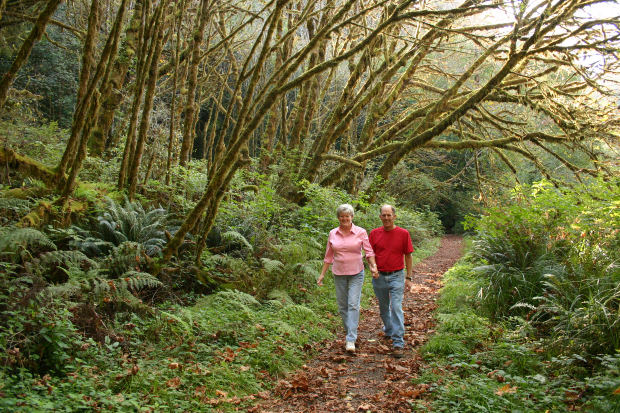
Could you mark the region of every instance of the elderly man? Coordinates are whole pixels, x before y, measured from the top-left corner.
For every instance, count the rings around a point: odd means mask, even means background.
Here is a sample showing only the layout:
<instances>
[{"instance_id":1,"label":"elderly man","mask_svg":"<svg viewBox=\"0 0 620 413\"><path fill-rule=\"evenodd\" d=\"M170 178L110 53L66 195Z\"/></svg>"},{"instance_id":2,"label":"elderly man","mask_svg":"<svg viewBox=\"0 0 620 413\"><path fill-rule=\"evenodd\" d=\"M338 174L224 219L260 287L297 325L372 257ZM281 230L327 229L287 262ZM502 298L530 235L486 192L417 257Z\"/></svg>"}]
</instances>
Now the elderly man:
<instances>
[{"instance_id":1,"label":"elderly man","mask_svg":"<svg viewBox=\"0 0 620 413\"><path fill-rule=\"evenodd\" d=\"M373 288L379 303L380 315L384 325L385 338L391 338L393 348L392 355L397 358L403 357L404 339L404 317L402 307L405 283L405 276L404 267L406 267L407 278L411 278L413 265L411 255L413 248L410 235L407 230L395 225L396 214L393 205L383 205L380 210L380 216L383 226L372 230L369 236L370 243L374 251L378 274L373 274Z\"/></svg>"}]
</instances>

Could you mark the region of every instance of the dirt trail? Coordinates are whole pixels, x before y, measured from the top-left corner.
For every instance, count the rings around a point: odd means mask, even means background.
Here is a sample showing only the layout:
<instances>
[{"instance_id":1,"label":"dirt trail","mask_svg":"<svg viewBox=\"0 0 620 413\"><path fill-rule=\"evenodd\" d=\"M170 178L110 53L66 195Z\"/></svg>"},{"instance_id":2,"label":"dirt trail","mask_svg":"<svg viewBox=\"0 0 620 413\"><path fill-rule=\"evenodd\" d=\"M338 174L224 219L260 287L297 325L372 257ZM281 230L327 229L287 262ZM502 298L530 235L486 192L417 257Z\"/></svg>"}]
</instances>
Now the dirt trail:
<instances>
[{"instance_id":1,"label":"dirt trail","mask_svg":"<svg viewBox=\"0 0 620 413\"><path fill-rule=\"evenodd\" d=\"M267 400L261 402L248 410L252 412L404 412L410 411L409 401L415 399L426 391L426 385L411 385L411 379L417 375L420 365L420 358L417 351L433 331L435 322L432 318L437 292L441 285L441 277L462 255L462 239L457 236L447 236L442 239L440 247L436 254L417 264L414 268L414 281L407 281L403 307L405 314L405 356L398 360L390 355L390 343L382 340L381 324L376 303L361 312L356 355L349 355L344 350L344 342L340 340L325 343L325 349L315 358L301 369L280 382Z\"/></svg>"}]
</instances>

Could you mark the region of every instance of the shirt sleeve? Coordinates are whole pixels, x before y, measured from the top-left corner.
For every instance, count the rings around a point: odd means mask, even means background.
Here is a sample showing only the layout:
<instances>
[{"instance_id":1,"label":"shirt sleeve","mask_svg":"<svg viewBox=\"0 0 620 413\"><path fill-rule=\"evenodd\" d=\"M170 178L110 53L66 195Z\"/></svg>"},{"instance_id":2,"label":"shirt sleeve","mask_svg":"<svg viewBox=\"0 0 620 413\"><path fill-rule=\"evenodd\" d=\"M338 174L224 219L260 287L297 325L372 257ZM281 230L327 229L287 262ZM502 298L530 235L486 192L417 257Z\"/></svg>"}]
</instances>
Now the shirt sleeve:
<instances>
[{"instance_id":1,"label":"shirt sleeve","mask_svg":"<svg viewBox=\"0 0 620 413\"><path fill-rule=\"evenodd\" d=\"M332 236L332 234L330 231L327 242L326 250L324 258L324 262L329 264L333 263L334 259L334 252L332 246L331 240Z\"/></svg>"},{"instance_id":2,"label":"shirt sleeve","mask_svg":"<svg viewBox=\"0 0 620 413\"><path fill-rule=\"evenodd\" d=\"M361 232L362 247L365 253L365 257L370 257L375 256L374 250L371 246L367 232L364 229L362 233Z\"/></svg>"},{"instance_id":3,"label":"shirt sleeve","mask_svg":"<svg viewBox=\"0 0 620 413\"><path fill-rule=\"evenodd\" d=\"M414 250L413 245L412 247L412 242L409 231L407 230L405 230L406 236L405 254L409 254L413 252Z\"/></svg>"}]
</instances>

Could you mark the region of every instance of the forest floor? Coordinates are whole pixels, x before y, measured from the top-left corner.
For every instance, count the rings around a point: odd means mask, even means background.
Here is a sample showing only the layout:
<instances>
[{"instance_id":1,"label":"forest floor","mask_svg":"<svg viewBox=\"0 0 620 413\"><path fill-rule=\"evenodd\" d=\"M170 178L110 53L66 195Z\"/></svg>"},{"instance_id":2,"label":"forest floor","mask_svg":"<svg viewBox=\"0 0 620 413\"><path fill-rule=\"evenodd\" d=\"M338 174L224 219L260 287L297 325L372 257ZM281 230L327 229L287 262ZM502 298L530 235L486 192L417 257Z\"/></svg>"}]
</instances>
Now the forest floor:
<instances>
[{"instance_id":1,"label":"forest floor","mask_svg":"<svg viewBox=\"0 0 620 413\"><path fill-rule=\"evenodd\" d=\"M361 311L356 353L352 355L344 351L344 340L340 339L324 342L325 347L318 356L285 379L279 381L272 393L260 395L265 399L247 411L254 412L405 412L411 411L410 402L426 392L428 385L411 383L424 365L417 351L433 332L435 324L434 315L435 303L442 276L462 256L463 242L461 237L450 235L443 238L437 253L414 266L413 281L407 281L403 307L405 314L405 354L400 360L391 356L391 342L383 338L382 325L375 297L370 308Z\"/></svg>"}]
</instances>

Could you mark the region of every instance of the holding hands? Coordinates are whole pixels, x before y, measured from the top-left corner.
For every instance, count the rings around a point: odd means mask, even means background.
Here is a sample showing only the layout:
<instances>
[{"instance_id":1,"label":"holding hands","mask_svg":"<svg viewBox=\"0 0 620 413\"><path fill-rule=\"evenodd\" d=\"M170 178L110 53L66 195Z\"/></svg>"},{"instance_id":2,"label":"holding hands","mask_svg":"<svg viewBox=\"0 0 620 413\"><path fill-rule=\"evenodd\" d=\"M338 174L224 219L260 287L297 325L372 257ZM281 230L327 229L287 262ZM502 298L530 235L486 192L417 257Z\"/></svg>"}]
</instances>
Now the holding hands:
<instances>
[{"instance_id":1,"label":"holding hands","mask_svg":"<svg viewBox=\"0 0 620 413\"><path fill-rule=\"evenodd\" d=\"M378 268L377 268L376 264L372 263L370 263L369 266L371 272L374 279L377 279L379 276Z\"/></svg>"}]
</instances>

